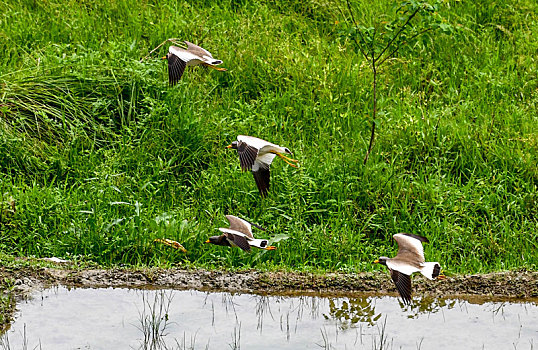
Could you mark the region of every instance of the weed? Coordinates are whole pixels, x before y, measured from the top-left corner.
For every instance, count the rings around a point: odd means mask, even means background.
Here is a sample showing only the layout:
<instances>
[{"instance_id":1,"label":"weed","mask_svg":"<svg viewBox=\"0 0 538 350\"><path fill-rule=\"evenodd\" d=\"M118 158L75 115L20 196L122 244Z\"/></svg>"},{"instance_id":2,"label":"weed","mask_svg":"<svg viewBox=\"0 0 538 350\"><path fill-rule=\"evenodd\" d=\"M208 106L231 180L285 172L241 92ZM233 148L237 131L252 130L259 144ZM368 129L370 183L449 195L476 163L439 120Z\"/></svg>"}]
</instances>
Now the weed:
<instances>
[{"instance_id":1,"label":"weed","mask_svg":"<svg viewBox=\"0 0 538 350\"><path fill-rule=\"evenodd\" d=\"M372 257L394 254L393 233L410 232L427 236L431 243L424 248L428 260L437 261L449 272L483 272L519 268L536 269L538 265L538 180L536 48L538 6L532 0L512 1L502 5L458 1L437 10L457 30L433 38L427 35L383 66L376 83L384 92L378 101L380 108L375 150L365 166L357 153L367 148L371 132L372 79L367 61L336 40L341 28L338 23L348 4L344 1L334 3L306 2L178 2L164 0L157 6L132 0L80 2L51 0L45 4L9 0L0 3L0 194L0 252L14 256L73 257L103 265L176 266L240 269L291 269L308 271L373 270ZM303 166L296 170L274 163L270 195L261 201L251 176L240 171L235 154L227 153L224 147L242 133L289 146ZM176 87L168 88L166 63L156 59L140 60L167 37L199 43L223 60L228 71L222 74L194 67ZM225 223L225 214L240 215L267 227L273 238L284 237L275 252L247 254L202 243ZM387 19L392 1L353 3L355 20L368 28ZM188 255L154 245L153 240L164 237L184 244ZM153 54L162 56L168 50L165 44ZM9 200L17 206L10 211Z\"/></svg>"}]
</instances>

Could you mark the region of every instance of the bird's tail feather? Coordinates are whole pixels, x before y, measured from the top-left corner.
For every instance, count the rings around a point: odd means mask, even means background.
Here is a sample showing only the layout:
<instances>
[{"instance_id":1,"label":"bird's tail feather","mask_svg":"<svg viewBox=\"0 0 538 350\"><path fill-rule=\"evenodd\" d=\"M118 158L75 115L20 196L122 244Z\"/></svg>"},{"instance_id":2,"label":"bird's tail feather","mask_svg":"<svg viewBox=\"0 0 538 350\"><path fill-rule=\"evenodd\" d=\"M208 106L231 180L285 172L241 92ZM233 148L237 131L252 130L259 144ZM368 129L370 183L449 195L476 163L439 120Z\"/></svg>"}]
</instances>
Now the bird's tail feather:
<instances>
[{"instance_id":1,"label":"bird's tail feather","mask_svg":"<svg viewBox=\"0 0 538 350\"><path fill-rule=\"evenodd\" d=\"M439 276L440 272L440 266L438 262L425 262L420 271L424 276L431 280L432 280Z\"/></svg>"}]
</instances>

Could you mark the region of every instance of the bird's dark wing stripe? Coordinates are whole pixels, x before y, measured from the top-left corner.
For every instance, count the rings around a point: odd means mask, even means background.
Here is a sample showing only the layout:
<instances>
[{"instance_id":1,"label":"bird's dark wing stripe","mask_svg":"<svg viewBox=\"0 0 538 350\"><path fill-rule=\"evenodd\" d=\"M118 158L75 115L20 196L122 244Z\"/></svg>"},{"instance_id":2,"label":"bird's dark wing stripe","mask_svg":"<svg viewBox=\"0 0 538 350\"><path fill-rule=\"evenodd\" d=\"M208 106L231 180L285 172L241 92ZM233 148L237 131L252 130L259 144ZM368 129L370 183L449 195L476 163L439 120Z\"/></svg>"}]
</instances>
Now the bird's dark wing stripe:
<instances>
[{"instance_id":1,"label":"bird's dark wing stripe","mask_svg":"<svg viewBox=\"0 0 538 350\"><path fill-rule=\"evenodd\" d=\"M434 267L432 275L432 278L437 278L440 274L440 272L441 268L439 264L436 264Z\"/></svg>"},{"instance_id":2,"label":"bird's dark wing stripe","mask_svg":"<svg viewBox=\"0 0 538 350\"><path fill-rule=\"evenodd\" d=\"M249 252L251 251L250 245L249 245L247 240L245 237L228 233L226 233L226 235L229 239L233 241L235 245L236 245L243 250Z\"/></svg>"},{"instance_id":3,"label":"bird's dark wing stripe","mask_svg":"<svg viewBox=\"0 0 538 350\"><path fill-rule=\"evenodd\" d=\"M394 282L399 293L405 305L411 303L411 277L396 270L391 270L391 277Z\"/></svg>"},{"instance_id":4,"label":"bird's dark wing stripe","mask_svg":"<svg viewBox=\"0 0 538 350\"><path fill-rule=\"evenodd\" d=\"M245 154L247 160L246 165L248 167L243 170L250 170L255 162L258 153L258 149L252 146L248 146L248 144L246 148L245 147L244 156Z\"/></svg>"},{"instance_id":5,"label":"bird's dark wing stripe","mask_svg":"<svg viewBox=\"0 0 538 350\"><path fill-rule=\"evenodd\" d=\"M255 180L261 196L264 197L267 195L269 189L270 181L270 172L269 168L260 167L258 171L252 171Z\"/></svg>"},{"instance_id":6,"label":"bird's dark wing stripe","mask_svg":"<svg viewBox=\"0 0 538 350\"><path fill-rule=\"evenodd\" d=\"M258 153L258 149L252 146L249 146L247 143L239 141L237 151L238 149L238 153L240 160L240 164L243 171L252 169L254 163Z\"/></svg>"},{"instance_id":7,"label":"bird's dark wing stripe","mask_svg":"<svg viewBox=\"0 0 538 350\"><path fill-rule=\"evenodd\" d=\"M247 160L247 155L245 154L245 150L248 146L247 144L240 141L238 141L237 147L238 157L239 155L240 165L242 170L245 171L247 166L248 161Z\"/></svg>"},{"instance_id":8,"label":"bird's dark wing stripe","mask_svg":"<svg viewBox=\"0 0 538 350\"><path fill-rule=\"evenodd\" d=\"M267 231L267 229L257 224L251 222L243 218L240 218L243 220L249 223L250 225L255 227L263 231Z\"/></svg>"},{"instance_id":9,"label":"bird's dark wing stripe","mask_svg":"<svg viewBox=\"0 0 538 350\"><path fill-rule=\"evenodd\" d=\"M181 78L184 72L186 66L186 62L185 62L176 56L172 54L170 54L168 58L169 80L169 84L171 85L175 85Z\"/></svg>"},{"instance_id":10,"label":"bird's dark wing stripe","mask_svg":"<svg viewBox=\"0 0 538 350\"><path fill-rule=\"evenodd\" d=\"M414 234L408 233L401 233L404 235L417 239L422 242L429 243L429 241L426 237Z\"/></svg>"}]
</instances>

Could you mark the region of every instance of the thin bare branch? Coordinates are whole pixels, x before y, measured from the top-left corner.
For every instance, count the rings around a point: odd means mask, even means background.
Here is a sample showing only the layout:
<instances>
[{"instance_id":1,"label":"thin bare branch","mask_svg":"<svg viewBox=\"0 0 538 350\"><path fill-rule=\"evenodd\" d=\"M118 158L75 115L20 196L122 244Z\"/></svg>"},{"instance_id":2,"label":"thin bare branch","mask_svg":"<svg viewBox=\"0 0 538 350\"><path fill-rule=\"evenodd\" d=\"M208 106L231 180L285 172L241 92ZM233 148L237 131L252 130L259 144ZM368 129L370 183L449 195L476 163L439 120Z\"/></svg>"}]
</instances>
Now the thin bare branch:
<instances>
[{"instance_id":1,"label":"thin bare branch","mask_svg":"<svg viewBox=\"0 0 538 350\"><path fill-rule=\"evenodd\" d=\"M164 41L151 51L150 52L149 54L140 60L140 62L141 62L147 59L157 50L165 44L165 43L170 42L176 45L181 46L185 46L177 41L181 39L175 38L169 38Z\"/></svg>"},{"instance_id":2,"label":"thin bare branch","mask_svg":"<svg viewBox=\"0 0 538 350\"><path fill-rule=\"evenodd\" d=\"M353 36L353 41L354 39L355 43L366 60L368 60L368 56L366 52L364 51L363 46L359 44L355 36ZM354 27L355 27L357 22L355 20L352 8L351 7L350 0L347 0L347 4L350 14L353 26ZM364 46L366 46L366 42L360 30L357 30L360 36L362 42Z\"/></svg>"},{"instance_id":3,"label":"thin bare branch","mask_svg":"<svg viewBox=\"0 0 538 350\"><path fill-rule=\"evenodd\" d=\"M372 59L373 81L373 104L372 123L370 139L369 144L364 160L364 164L366 164L369 158L369 156L373 147L374 142L375 138L375 133L376 123L375 123L377 111L377 72L376 63L373 59L374 54L372 51Z\"/></svg>"},{"instance_id":4,"label":"thin bare branch","mask_svg":"<svg viewBox=\"0 0 538 350\"><path fill-rule=\"evenodd\" d=\"M394 42L414 16L420 11L421 7L420 5L407 19L405 23L401 26L399 30L396 34L389 42L375 60L376 61L378 61L382 56L385 52L392 44Z\"/></svg>"},{"instance_id":5,"label":"thin bare branch","mask_svg":"<svg viewBox=\"0 0 538 350\"><path fill-rule=\"evenodd\" d=\"M398 51L401 46L401 45L406 43L406 41L404 42L399 43L397 47L379 63L378 62L378 66L382 65L387 59L391 57ZM433 29L434 28L428 28L424 30L418 33L417 33L408 39L409 40L411 40Z\"/></svg>"}]
</instances>

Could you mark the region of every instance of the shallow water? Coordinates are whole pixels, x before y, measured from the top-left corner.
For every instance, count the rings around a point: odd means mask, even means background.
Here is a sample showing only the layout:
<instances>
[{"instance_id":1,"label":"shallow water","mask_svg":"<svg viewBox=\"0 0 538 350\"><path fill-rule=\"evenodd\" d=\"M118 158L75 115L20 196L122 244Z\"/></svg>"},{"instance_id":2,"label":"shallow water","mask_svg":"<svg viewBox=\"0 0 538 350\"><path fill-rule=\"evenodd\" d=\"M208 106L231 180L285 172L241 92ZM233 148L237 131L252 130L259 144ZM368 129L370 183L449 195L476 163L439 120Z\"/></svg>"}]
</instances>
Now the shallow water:
<instances>
[{"instance_id":1,"label":"shallow water","mask_svg":"<svg viewBox=\"0 0 538 350\"><path fill-rule=\"evenodd\" d=\"M538 349L538 307L536 303L490 302L479 303L462 300L434 300L424 301L411 307L403 307L395 297L366 296L357 298L332 298L305 296L291 297L167 290L103 289L68 289L61 287L42 292L29 301L19 304L16 320L0 341L0 349L251 349L379 349L381 344L383 349Z\"/></svg>"}]
</instances>

